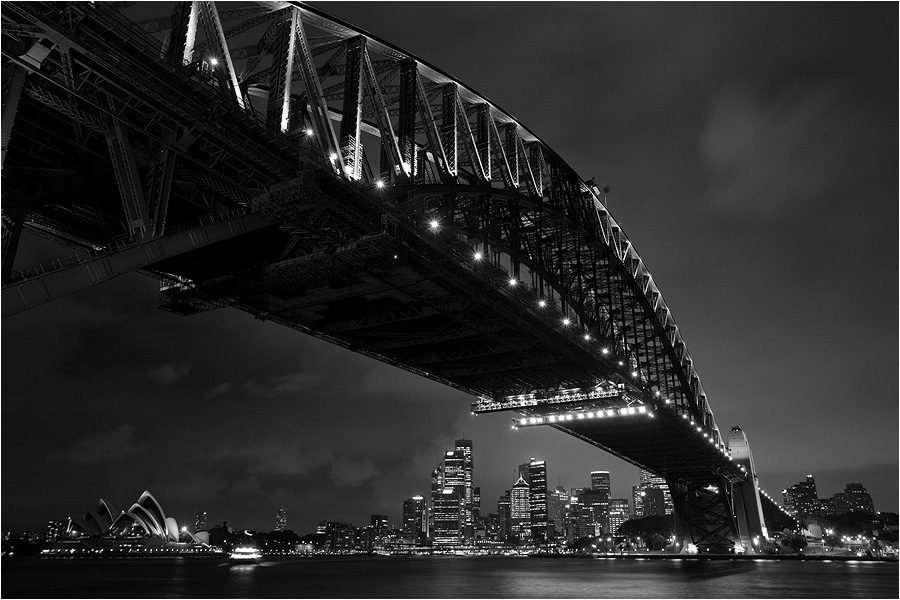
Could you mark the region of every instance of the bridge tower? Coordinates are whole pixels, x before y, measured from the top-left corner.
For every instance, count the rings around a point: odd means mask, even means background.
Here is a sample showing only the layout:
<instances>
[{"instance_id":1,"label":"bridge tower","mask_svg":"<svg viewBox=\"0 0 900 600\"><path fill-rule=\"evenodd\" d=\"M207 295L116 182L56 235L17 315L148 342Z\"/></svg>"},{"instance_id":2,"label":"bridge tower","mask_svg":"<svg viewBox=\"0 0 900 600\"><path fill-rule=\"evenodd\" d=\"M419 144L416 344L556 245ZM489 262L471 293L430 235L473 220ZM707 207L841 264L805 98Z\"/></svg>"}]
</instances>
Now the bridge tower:
<instances>
[{"instance_id":1,"label":"bridge tower","mask_svg":"<svg viewBox=\"0 0 900 600\"><path fill-rule=\"evenodd\" d=\"M748 440L745 432L738 426L732 426L728 446L735 463L744 468L748 475L745 481L733 484L733 510L737 523L741 543L747 552L756 553L760 551L761 545L767 538L767 531L764 520L758 480Z\"/></svg>"}]
</instances>

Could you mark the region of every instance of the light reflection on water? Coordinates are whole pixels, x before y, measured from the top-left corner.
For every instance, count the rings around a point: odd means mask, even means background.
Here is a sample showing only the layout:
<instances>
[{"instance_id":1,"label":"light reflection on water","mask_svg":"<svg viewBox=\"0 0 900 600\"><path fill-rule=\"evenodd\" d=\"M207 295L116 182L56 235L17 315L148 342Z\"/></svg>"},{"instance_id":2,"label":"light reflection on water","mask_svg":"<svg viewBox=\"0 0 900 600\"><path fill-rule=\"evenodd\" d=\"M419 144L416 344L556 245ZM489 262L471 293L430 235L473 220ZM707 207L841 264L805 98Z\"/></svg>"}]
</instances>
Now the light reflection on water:
<instances>
[{"instance_id":1,"label":"light reflection on water","mask_svg":"<svg viewBox=\"0 0 900 600\"><path fill-rule=\"evenodd\" d=\"M220 559L171 559L3 560L2 596L28 598L87 598L142 597L175 598L218 597L320 598L337 597L374 598L892 598L898 598L898 563L743 560L658 560L424 556L411 557L349 556L341 557L274 558L252 564L223 563Z\"/></svg>"}]
</instances>

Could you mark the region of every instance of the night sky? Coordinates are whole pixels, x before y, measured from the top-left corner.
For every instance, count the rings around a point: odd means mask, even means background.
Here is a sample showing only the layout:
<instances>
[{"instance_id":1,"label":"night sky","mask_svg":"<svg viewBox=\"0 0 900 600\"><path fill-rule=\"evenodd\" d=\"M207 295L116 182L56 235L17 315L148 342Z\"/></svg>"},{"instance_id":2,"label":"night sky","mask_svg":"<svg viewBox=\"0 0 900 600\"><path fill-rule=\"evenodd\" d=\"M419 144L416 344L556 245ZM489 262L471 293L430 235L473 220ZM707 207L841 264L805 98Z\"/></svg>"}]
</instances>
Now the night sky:
<instances>
[{"instance_id":1,"label":"night sky","mask_svg":"<svg viewBox=\"0 0 900 600\"><path fill-rule=\"evenodd\" d=\"M740 424L750 441L761 484L771 495L813 473L821 496L831 496L851 481L866 485L878 510L898 511L898 75L898 4L413 3L316 3L321 8L447 72L507 111L552 147L584 178L611 186L609 205L658 283L691 351L720 430ZM206 509L210 524L269 531L279 505L288 508L290 528L306 534L322 519L368 524L370 514L385 514L398 527L403 499L428 492L430 472L457 437L473 439L475 474L485 512L496 512L497 497L514 482L516 466L534 456L548 462L548 484L587 487L591 470L611 470L613 497L629 497L638 469L553 429L510 430L510 414L470 416L470 396L231 309L184 318L156 309L156 280L135 273L2 321L2 530L44 529L47 520L79 516L102 496L124 510L147 488L181 524ZM27 235L15 268L69 252Z\"/></svg>"}]
</instances>

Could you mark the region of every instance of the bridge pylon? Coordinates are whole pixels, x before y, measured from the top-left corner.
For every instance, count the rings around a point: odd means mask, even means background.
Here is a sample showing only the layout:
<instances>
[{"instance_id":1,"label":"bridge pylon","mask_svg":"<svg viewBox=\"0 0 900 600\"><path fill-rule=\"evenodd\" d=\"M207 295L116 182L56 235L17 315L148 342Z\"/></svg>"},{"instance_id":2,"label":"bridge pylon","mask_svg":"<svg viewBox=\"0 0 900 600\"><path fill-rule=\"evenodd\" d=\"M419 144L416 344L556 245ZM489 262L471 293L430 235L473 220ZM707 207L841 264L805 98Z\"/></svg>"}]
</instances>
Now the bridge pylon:
<instances>
[{"instance_id":1,"label":"bridge pylon","mask_svg":"<svg viewBox=\"0 0 900 600\"><path fill-rule=\"evenodd\" d=\"M737 523L740 536L740 541L747 553L758 553L768 536L763 514L758 481L750 447L745 432L738 426L732 426L728 446L734 461L746 471L747 477L745 481L733 484L733 510Z\"/></svg>"}]
</instances>

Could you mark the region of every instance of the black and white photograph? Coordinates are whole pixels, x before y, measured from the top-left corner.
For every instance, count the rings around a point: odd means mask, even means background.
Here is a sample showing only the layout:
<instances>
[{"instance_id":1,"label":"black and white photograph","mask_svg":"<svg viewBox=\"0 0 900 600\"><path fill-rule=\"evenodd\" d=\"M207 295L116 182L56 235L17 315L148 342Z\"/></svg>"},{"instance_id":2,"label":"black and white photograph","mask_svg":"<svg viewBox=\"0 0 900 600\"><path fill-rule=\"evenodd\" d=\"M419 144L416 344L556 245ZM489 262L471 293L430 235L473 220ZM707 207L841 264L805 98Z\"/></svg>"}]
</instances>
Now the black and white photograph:
<instances>
[{"instance_id":1,"label":"black and white photograph","mask_svg":"<svg viewBox=\"0 0 900 600\"><path fill-rule=\"evenodd\" d=\"M900 279L899 5L894 2L262 2L5 0L2 4L2 155L1 596L11 598L894 598L900 593L898 510L900 506Z\"/></svg>"}]
</instances>

